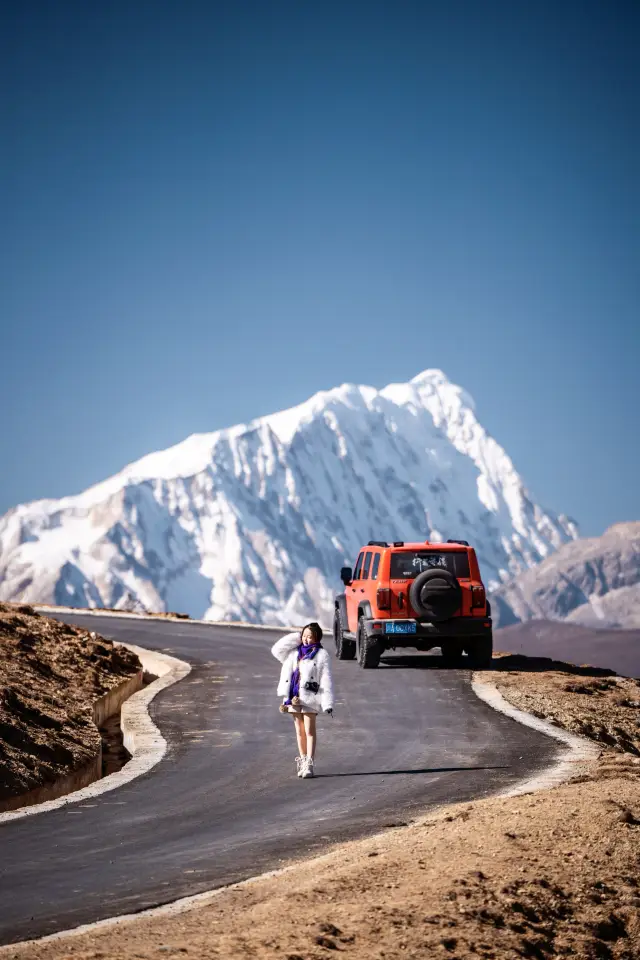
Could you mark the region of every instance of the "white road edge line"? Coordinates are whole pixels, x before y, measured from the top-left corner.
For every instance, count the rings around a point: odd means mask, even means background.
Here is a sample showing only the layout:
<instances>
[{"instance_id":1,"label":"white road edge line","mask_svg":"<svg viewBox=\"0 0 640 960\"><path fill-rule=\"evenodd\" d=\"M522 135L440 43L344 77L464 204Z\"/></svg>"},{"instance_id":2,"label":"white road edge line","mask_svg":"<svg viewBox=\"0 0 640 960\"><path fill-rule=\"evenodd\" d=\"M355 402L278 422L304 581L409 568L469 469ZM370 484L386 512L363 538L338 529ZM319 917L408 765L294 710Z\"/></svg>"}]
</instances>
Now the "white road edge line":
<instances>
[{"instance_id":1,"label":"white road edge line","mask_svg":"<svg viewBox=\"0 0 640 960\"><path fill-rule=\"evenodd\" d=\"M121 707L121 726L125 746L132 756L122 769L73 792L52 800L19 808L0 814L0 824L26 817L58 809L67 805L93 799L101 794L115 789L147 772L161 760L167 749L166 741L151 719L148 710L149 704L160 691L186 677L191 672L191 666L186 662L171 656L129 644L117 644L126 647L138 655L145 671L157 676L156 680L127 699Z\"/></svg>"},{"instance_id":2,"label":"white road edge line","mask_svg":"<svg viewBox=\"0 0 640 960\"><path fill-rule=\"evenodd\" d=\"M473 674L471 684L474 694L495 710L519 722L563 743L568 748L547 769L498 794L503 797L511 797L550 788L568 780L579 772L577 765L590 763L600 756L602 750L592 741L574 734L547 721L517 708L505 699L494 684Z\"/></svg>"},{"instance_id":3,"label":"white road edge line","mask_svg":"<svg viewBox=\"0 0 640 960\"><path fill-rule=\"evenodd\" d=\"M521 723L564 743L568 748L548 769L514 787L508 788L492 796L506 798L550 788L569 779L579 771L575 764L585 764L596 759L601 753L600 748L585 738L580 737L514 707L502 696L495 685L473 674L471 684L474 693L494 709ZM140 919L175 916L211 902L225 892L241 889L261 881L287 874L300 865L298 861L285 867L263 873L236 883L215 888L196 895L181 898L163 905L86 924L45 936L0 947L0 957L23 946L42 944L130 923ZM438 819L438 811L443 805L417 820L416 825ZM310 863L319 863L331 856L331 852L311 858Z\"/></svg>"}]
</instances>

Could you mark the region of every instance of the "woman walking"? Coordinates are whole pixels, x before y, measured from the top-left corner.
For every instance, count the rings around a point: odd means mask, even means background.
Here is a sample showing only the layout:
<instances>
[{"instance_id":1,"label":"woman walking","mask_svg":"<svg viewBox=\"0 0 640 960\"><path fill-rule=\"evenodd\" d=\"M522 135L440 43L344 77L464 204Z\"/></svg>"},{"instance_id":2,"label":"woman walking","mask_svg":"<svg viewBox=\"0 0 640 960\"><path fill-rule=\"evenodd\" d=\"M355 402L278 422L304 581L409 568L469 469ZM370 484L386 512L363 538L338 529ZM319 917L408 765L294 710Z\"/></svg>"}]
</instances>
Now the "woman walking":
<instances>
[{"instance_id":1,"label":"woman walking","mask_svg":"<svg viewBox=\"0 0 640 960\"><path fill-rule=\"evenodd\" d=\"M293 714L299 754L296 759L297 775L303 778L314 777L314 761L316 745L316 717L319 712L333 713L333 688L329 653L321 646L322 630L318 623L312 622L304 627L302 631L285 635L273 645L271 652L282 664L277 694L285 698L280 707L280 712Z\"/></svg>"}]
</instances>

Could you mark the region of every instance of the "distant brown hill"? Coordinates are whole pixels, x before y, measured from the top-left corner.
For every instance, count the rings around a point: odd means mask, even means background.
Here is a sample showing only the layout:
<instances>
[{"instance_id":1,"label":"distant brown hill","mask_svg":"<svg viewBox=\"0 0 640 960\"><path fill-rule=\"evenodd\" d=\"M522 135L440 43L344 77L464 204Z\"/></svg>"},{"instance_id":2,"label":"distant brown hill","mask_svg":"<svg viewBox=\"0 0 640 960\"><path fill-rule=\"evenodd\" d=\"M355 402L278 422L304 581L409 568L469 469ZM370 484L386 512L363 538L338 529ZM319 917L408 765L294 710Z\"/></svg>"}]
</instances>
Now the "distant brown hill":
<instances>
[{"instance_id":1,"label":"distant brown hill","mask_svg":"<svg viewBox=\"0 0 640 960\"><path fill-rule=\"evenodd\" d=\"M508 581L492 593L492 611L496 625L502 627L531 620L560 620L597 628L640 628L640 522L626 522L611 526L601 537L577 540L566 544L539 564Z\"/></svg>"}]
</instances>

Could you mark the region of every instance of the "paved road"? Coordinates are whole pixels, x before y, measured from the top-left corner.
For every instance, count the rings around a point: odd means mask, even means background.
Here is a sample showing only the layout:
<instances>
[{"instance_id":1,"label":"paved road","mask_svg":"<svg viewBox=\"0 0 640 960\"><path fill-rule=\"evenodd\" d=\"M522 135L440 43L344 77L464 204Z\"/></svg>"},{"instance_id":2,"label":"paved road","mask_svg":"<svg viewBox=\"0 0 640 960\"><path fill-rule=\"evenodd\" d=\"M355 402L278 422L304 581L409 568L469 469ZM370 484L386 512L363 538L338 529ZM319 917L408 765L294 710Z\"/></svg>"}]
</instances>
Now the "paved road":
<instances>
[{"instance_id":1,"label":"paved road","mask_svg":"<svg viewBox=\"0 0 640 960\"><path fill-rule=\"evenodd\" d=\"M299 781L294 774L293 721L278 713L275 689L279 666L268 651L277 634L264 631L173 622L64 615L68 619L108 636L166 652L189 661L194 666L188 678L161 692L151 705L152 716L170 745L166 755L152 771L118 789L88 801L0 825L0 944L51 933L94 920L136 911L241 879L278 866L283 859L323 849L329 840L358 836L413 816L443 802L484 796L529 775L550 761L558 748L555 742L496 713L472 694L467 671L441 669L439 656L389 657L377 671L363 671L353 662L335 662L336 718L319 717L318 777Z\"/></svg>"}]
</instances>

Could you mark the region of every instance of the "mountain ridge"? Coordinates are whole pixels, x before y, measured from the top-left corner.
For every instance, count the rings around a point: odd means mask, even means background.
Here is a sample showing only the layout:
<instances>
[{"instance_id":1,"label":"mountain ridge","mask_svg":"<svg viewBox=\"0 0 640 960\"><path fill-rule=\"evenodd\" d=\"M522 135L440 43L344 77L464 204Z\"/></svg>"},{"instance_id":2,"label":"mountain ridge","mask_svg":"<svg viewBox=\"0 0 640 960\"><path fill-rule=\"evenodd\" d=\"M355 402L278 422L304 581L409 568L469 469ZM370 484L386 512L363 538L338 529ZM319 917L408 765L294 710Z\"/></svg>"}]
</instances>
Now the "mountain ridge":
<instances>
[{"instance_id":1,"label":"mountain ridge","mask_svg":"<svg viewBox=\"0 0 640 960\"><path fill-rule=\"evenodd\" d=\"M317 394L293 408L210 433L195 434L165 450L151 453L77 495L19 505L0 518L0 599L156 610L173 609L211 618L287 623L329 614L338 569L368 538L433 539L462 536L476 543L486 578L497 584L537 562L578 533L573 520L535 505L508 455L477 421L472 398L439 370L429 368L408 382L381 389L349 383Z\"/></svg>"},{"instance_id":2,"label":"mountain ridge","mask_svg":"<svg viewBox=\"0 0 640 960\"><path fill-rule=\"evenodd\" d=\"M564 545L534 568L521 573L496 589L492 595L494 622L502 627L535 620L563 621L594 628L640 628L640 522L628 521L615 523L599 537L578 539Z\"/></svg>"}]
</instances>

